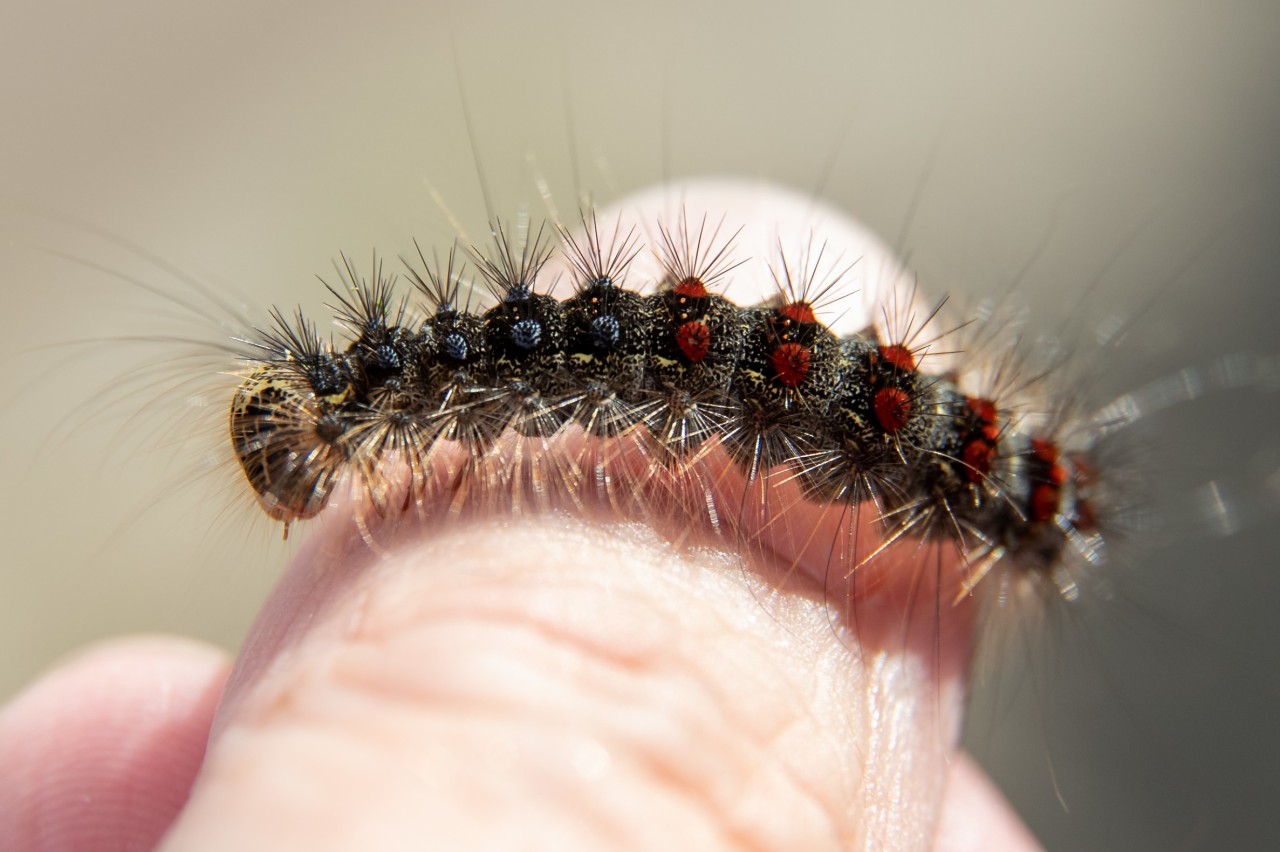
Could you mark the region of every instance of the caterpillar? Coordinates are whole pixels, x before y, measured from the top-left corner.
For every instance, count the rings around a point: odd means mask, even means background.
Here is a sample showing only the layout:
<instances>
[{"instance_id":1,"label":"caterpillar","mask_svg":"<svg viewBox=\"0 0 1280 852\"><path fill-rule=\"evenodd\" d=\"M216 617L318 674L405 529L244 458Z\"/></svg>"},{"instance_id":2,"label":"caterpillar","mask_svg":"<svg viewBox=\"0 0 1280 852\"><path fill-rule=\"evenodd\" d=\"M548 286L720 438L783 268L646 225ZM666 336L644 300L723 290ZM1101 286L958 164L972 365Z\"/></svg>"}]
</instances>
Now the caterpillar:
<instances>
[{"instance_id":1,"label":"caterpillar","mask_svg":"<svg viewBox=\"0 0 1280 852\"><path fill-rule=\"evenodd\" d=\"M964 566L955 595L968 596L1000 565L1070 597L1074 592L1064 566L1100 561L1105 523L1095 510L1099 479L1087 446L1063 444L1049 419L1035 417L1006 392L1011 374L989 382L983 395L958 370L929 371L930 363L957 363L946 341L958 332L936 331L944 304L924 307L913 285L876 325L837 335L819 317L849 295L843 280L859 259L837 258L825 242L779 249L766 264L773 291L759 304L740 305L723 294L751 260L735 257L735 232L724 221L681 210L668 221L651 222L652 246L640 239L640 224L587 211L577 226L493 223L491 246L455 246L431 262L420 245L403 266L411 293L397 291L397 276L376 256L367 275L345 256L328 288L341 340L325 339L303 313L272 312L273 324L254 335L228 415L233 451L262 510L285 527L318 515L343 484L356 493L357 510L378 517L544 504L603 502L622 514L701 513L706 525L756 547L787 506L841 507L850 518L873 515L881 540L829 556L821 570L847 580L874 561L879 548L901 539L953 542ZM551 294L552 228L560 241L557 263L569 285L562 299ZM471 308L468 262L490 295L488 308ZM650 271L634 269L647 251Z\"/></svg>"}]
</instances>

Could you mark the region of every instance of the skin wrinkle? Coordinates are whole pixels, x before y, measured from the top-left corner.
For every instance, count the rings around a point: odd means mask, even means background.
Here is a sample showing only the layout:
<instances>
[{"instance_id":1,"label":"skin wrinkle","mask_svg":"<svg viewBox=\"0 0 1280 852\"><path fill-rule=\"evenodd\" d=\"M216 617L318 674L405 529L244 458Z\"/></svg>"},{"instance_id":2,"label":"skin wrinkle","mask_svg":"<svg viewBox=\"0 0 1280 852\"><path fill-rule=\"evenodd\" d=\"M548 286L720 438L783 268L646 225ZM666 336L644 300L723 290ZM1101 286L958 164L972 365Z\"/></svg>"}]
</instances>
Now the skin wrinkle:
<instances>
[{"instance_id":1,"label":"skin wrinkle","mask_svg":"<svg viewBox=\"0 0 1280 852\"><path fill-rule=\"evenodd\" d=\"M607 742L625 742L640 731L643 737L632 750L639 755L650 755L654 776L668 786L701 796L715 795L715 800L707 799L708 811L721 813L720 825L742 797L739 788L707 783L724 778L747 778L752 770L768 765L771 782L803 793L820 812L826 812L829 825L836 818L826 797L814 797L815 784L798 787L790 783L795 773L777 770L778 759L769 754L768 741L774 728L741 728L725 699L729 686L724 677L710 677L706 671L725 656L704 644L705 635L721 634L728 648L737 649L736 641L726 638L737 633L718 624L724 613L703 608L699 623L711 620L700 632L687 626L668 632L679 641L657 653L651 646L629 661L626 654L620 657L628 670L615 679L631 693L622 696L621 707L583 710L581 693L595 697L615 692L594 678L567 694L579 719L590 713L611 724L599 738ZM571 644L572 658L581 662L584 648L588 674L593 662L609 671L618 667L619 655L601 654L599 642L587 641L558 624L551 625L541 618L515 615L521 609L506 602L523 599L521 584L495 582L481 573L482 581L469 580L461 592L454 590L444 600L432 595L405 596L394 581L378 586L382 594L364 599L361 625L378 624L381 631L372 635L363 626L356 636L347 635L341 659L325 666L324 676L366 692L372 684L379 693L406 699L404 690L414 686L377 680L377 660L390 656L376 646L387 635L402 643L416 638L398 623L403 619L410 624L431 624L430 632L447 629L451 620L465 621L476 617L477 609L488 624L483 629L500 638L510 630L519 635L533 629L537 640ZM689 757L706 751L706 743L717 740L740 749L733 769L726 771L707 766L690 776ZM501 688L506 679L500 674L475 666L474 657L468 657L469 684ZM690 610L677 606L672 614L670 601L662 606L644 599L643 606L652 625L655 615L664 619L681 618ZM283 691L294 694L296 701L273 706L276 712L289 712L307 700L296 683L283 685ZM658 682L635 684L634 669L641 664L658 675ZM410 693L406 698L433 707L441 696ZM691 711L686 703L692 690L706 700L706 705ZM310 667L295 673L305 685L319 677ZM460 595L465 602L480 601L461 613L452 599ZM803 697L790 696L787 705L793 709L806 706ZM708 751L722 760L727 750L719 746ZM555 705L550 713L532 708L535 717L554 716ZM500 647L517 644L527 651L531 643L500 642ZM347 621L340 611L328 614L328 618ZM673 670L678 678L677 687L667 685ZM790 694L791 688L775 687L774 693ZM637 597L628 589L628 605L634 605ZM757 743L742 754L741 743ZM430 561L429 557L418 552L413 559ZM671 705L672 696L682 699L682 705ZM637 724L632 707L643 713ZM419 582L421 578L410 572L404 576ZM758 646L753 642L745 653L754 653ZM304 645L294 650L301 654L309 653ZM718 587L726 581L721 577L713 577ZM666 696L666 700L654 702L653 695ZM716 687L715 693L703 686L708 683ZM727 735L725 730L739 730L738 734ZM532 671L542 671L541 665L533 665ZM464 712L473 712L474 706L465 706ZM772 680L762 671L759 679ZM407 605L407 610L396 611L395 607ZM686 729L691 719L697 727ZM673 729L671 720L682 720ZM744 604L754 608L754 600ZM423 657L422 651L411 656Z\"/></svg>"},{"instance_id":2,"label":"skin wrinkle","mask_svg":"<svg viewBox=\"0 0 1280 852\"><path fill-rule=\"evenodd\" d=\"M523 571L521 576L499 575L467 578L468 586L447 590L447 594L461 597L466 604L468 615L486 617L495 620L520 620L546 633L572 639L593 656L613 660L620 664L637 665L645 662L647 655L665 639L658 630L651 628L655 640L640 646L626 647L616 639L606 643L589 634L589 626L582 621L565 622L563 613L552 608L539 612L531 596L542 591L536 577L530 578ZM455 615L446 606L449 598L434 597L426 600L401 595L392 587L383 587L381 595L369 603L383 608L380 613L384 633L393 633L428 616ZM562 604L565 593L587 592L589 597L601 594L597 583L556 577L555 601ZM646 608L628 626L655 625L654 617L665 614L646 598L631 603ZM423 551L418 558L425 562L431 551ZM426 565L408 570L431 570L434 566ZM516 598L520 601L518 607L511 604ZM485 594L476 598L477 591ZM666 583L673 578L664 577Z\"/></svg>"},{"instance_id":3,"label":"skin wrinkle","mask_svg":"<svg viewBox=\"0 0 1280 852\"><path fill-rule=\"evenodd\" d=\"M598 643L584 642L564 630L560 625L536 618L530 619L517 612L503 612L504 608L500 602L496 612L487 616L496 620L498 626L505 626L513 622L536 630L540 637L572 642L576 650L588 652L588 663L593 659L613 665L620 663L630 668L632 675L637 674L640 664L666 678L660 671L663 666L674 663L683 682L710 695L721 682L702 673L689 676L688 669L698 667L699 657L685 648L673 648L659 655L650 650L648 654L627 659L614 654L604 653ZM655 776L674 786L682 786L691 792L702 795L708 786L693 781L678 770L687 763L688 748L680 747L664 750L673 757L654 767ZM711 695L713 708L705 714L708 720L703 727L707 734L715 733L717 722L727 719L733 720L732 710L733 702L727 702L724 693ZM673 631L672 635L680 638L681 644L696 644L707 637L687 628L682 631ZM764 739L765 732L750 729L742 739L747 742ZM748 769L759 766L759 753L754 752L742 763ZM423 620L422 613L415 613L409 618L416 623L425 620L435 623L439 618L438 614ZM722 791L719 798L730 803L737 798L733 791ZM597 683L595 687L586 691L594 696L611 690L604 689ZM521 591L508 586L498 591L519 596ZM666 714L674 718L688 718L688 712L680 711ZM631 700L623 705L647 707L646 703ZM714 627L707 633L724 635L726 631ZM654 613L669 618L673 615L650 608ZM668 694L685 694L679 690L661 690ZM705 740L704 734L691 737L695 742ZM785 775L791 776L785 763L781 768ZM626 726L615 726L615 734L624 730ZM710 659L721 659L718 654L705 655ZM655 689L647 689L652 693L660 692ZM680 582L675 578L670 578L670 582ZM651 744L646 750L655 751ZM431 607L435 608L439 605L432 602ZM633 678L623 679L624 684ZM718 618L722 614L712 612Z\"/></svg>"}]
</instances>

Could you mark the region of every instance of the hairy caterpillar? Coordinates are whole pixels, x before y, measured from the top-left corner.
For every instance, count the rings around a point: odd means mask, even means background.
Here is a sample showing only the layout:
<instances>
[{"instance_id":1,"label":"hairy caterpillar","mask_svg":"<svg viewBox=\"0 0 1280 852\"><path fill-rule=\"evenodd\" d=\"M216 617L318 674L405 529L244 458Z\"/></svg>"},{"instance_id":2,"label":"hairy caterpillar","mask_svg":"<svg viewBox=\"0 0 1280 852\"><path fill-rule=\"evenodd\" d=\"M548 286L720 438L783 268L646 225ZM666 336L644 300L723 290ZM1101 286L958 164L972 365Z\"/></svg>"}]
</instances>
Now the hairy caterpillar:
<instances>
[{"instance_id":1,"label":"hairy caterpillar","mask_svg":"<svg viewBox=\"0 0 1280 852\"><path fill-rule=\"evenodd\" d=\"M365 511L387 514L436 511L434 501L459 511L461 499L494 508L610 482L610 494L596 494L624 513L648 513L652 480L672 471L681 477L717 444L747 483L768 492L792 482L808 502L846 504L852 517L869 510L885 525L885 537L950 537L965 555L965 595L1006 557L1023 572L1048 574L1068 597L1074 593L1060 572L1070 558L1094 560L1102 549L1090 497L1097 463L1063 450L1049 433L1026 431L1007 400L966 395L953 377L923 374L917 366L942 344L922 334L938 310L918 318L914 291L884 311L891 337L872 328L837 339L817 317L850 268L830 270L826 245L809 244L803 257L789 257L781 246L772 270L776 291L758 307L739 307L714 290L739 267L722 225L681 211L678 221L657 224L659 279L629 290L623 274L642 250L634 225L585 214L578 236L562 231L573 290L558 302L538 275L552 257L545 226L522 226L517 236L497 223L491 252L466 248L492 293L493 307L470 313L460 299L467 288L452 248L442 269L407 267L425 305L395 294L394 278L377 259L367 276L345 259L341 283L328 285L346 342L330 343L304 315L281 315L256 338L228 417L234 450L265 512L286 524L318 514L340 482L353 478ZM526 482L510 469L513 455L542 467L578 434L582 456L597 460L595 470L560 468L554 480ZM741 524L710 480L692 501L728 525ZM397 496L383 467L407 467L407 493ZM437 495L438 462L451 454L462 456ZM849 579L878 544L833 569ZM628 455L645 459L639 471L626 469ZM505 435L526 445L516 450L502 444Z\"/></svg>"}]
</instances>

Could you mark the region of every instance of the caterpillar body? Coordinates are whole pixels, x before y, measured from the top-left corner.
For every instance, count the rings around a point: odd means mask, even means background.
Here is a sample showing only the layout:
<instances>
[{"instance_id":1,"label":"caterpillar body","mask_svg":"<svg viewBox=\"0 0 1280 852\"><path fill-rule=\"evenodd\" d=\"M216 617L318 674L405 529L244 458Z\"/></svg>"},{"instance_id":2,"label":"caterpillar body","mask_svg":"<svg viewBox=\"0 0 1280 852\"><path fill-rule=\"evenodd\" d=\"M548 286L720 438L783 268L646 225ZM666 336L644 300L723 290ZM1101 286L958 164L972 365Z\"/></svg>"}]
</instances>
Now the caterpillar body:
<instances>
[{"instance_id":1,"label":"caterpillar body","mask_svg":"<svg viewBox=\"0 0 1280 852\"><path fill-rule=\"evenodd\" d=\"M1029 416L993 382L983 392L956 369L929 370L930 362L955 362L941 351L949 334L934 332L941 303L916 315L919 296L913 285L884 324L837 335L820 317L847 295L846 273L859 262L812 240L798 251L781 247L769 268L774 292L759 304L739 305L724 295L747 262L734 256L734 233L720 221L682 212L655 227L652 247L642 243L637 226L587 213L576 233L557 223L562 245L554 263L549 227L493 225L492 246L463 248L494 299L486 310L471 310L464 264L456 248L432 264L421 247L405 269L416 298L396 293L396 279L377 258L367 277L344 258L340 283L328 285L343 341L327 341L305 315L274 312L272 327L257 333L230 410L230 432L235 454L264 511L286 526L317 515L343 483L355 488L362 510L381 516L532 502L604 502L632 517L672 511L702 515L716 528L759 543L775 518L751 518L747 500L782 505L837 506L849 517L873 514L882 542L827 557L845 579L873 559L882 543L906 539L955 542L964 567L956 592L965 596L1003 563L1070 596L1063 565L1102 557L1102 535L1093 495L1096 479L1087 448L1061 443L1051 422ZM551 265L566 271L573 289L563 300L550 295ZM732 478L753 496L727 496L723 481ZM653 272L640 272L632 261L649 252Z\"/></svg>"}]
</instances>

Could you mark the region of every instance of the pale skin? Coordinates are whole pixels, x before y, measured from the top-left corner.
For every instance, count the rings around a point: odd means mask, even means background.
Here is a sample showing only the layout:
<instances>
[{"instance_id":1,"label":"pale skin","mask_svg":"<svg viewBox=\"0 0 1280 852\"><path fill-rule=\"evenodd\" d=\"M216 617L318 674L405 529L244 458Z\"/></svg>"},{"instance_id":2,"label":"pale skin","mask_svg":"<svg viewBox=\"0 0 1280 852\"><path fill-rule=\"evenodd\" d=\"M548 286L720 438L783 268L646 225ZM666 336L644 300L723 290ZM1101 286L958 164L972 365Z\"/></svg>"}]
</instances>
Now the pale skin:
<instances>
[{"instance_id":1,"label":"pale skin","mask_svg":"<svg viewBox=\"0 0 1280 852\"><path fill-rule=\"evenodd\" d=\"M1021 850L1038 848L993 787L955 746L964 697L972 607L951 605L955 565L901 542L876 560L881 580L862 579L859 593L831 581L790 584L783 592L738 557L731 542L688 541L675 528L553 513L517 518L475 517L396 537L374 554L346 515L328 511L263 609L237 660L189 640L160 637L121 640L95 647L42 677L0 712L0 849L42 850L165 849L877 849ZM813 229L813 217L788 198L754 188L751 202L719 187L684 199L739 210L753 202L781 231ZM770 568L812 564L810 532L839 521L816 519L770 535ZM743 255L771 256L768 244L748 246Z\"/></svg>"}]
</instances>

